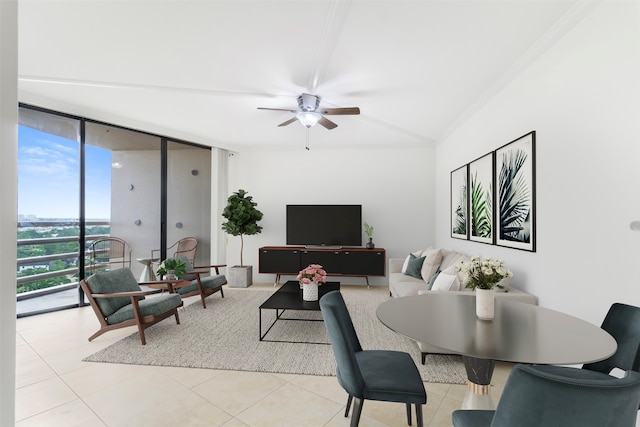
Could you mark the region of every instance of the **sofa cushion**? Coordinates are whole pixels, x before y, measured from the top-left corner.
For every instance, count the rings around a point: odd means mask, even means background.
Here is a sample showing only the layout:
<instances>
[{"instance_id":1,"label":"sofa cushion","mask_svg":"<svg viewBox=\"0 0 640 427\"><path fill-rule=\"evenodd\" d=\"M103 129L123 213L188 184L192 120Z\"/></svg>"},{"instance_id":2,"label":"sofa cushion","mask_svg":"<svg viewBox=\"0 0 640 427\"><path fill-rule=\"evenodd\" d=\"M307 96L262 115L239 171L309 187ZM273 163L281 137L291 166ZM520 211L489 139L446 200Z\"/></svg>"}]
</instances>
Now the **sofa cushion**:
<instances>
[{"instance_id":1,"label":"sofa cushion","mask_svg":"<svg viewBox=\"0 0 640 427\"><path fill-rule=\"evenodd\" d=\"M449 274L442 271L437 277L433 284L431 288L432 291L457 291L461 288L457 278L457 275L453 274Z\"/></svg>"},{"instance_id":2,"label":"sofa cushion","mask_svg":"<svg viewBox=\"0 0 640 427\"><path fill-rule=\"evenodd\" d=\"M451 251L445 249L441 249L442 258L441 263L440 269L443 271L449 268L449 267L459 265L461 261L470 261L470 258L463 254Z\"/></svg>"},{"instance_id":3,"label":"sofa cushion","mask_svg":"<svg viewBox=\"0 0 640 427\"><path fill-rule=\"evenodd\" d=\"M440 249L435 249L429 248L422 253L422 256L426 258L422 266L421 272L421 276L425 281L425 283L428 283L432 276L436 273L439 268L441 264L442 257Z\"/></svg>"},{"instance_id":4,"label":"sofa cushion","mask_svg":"<svg viewBox=\"0 0 640 427\"><path fill-rule=\"evenodd\" d=\"M428 290L431 290L435 281L436 280L438 276L441 272L439 269L429 280L428 285Z\"/></svg>"},{"instance_id":5,"label":"sofa cushion","mask_svg":"<svg viewBox=\"0 0 640 427\"><path fill-rule=\"evenodd\" d=\"M422 252L422 250L418 250L418 251L411 253L406 257L404 262L402 268L401 272L405 274L406 274L407 268L410 260L413 254L414 259L415 258L419 258Z\"/></svg>"},{"instance_id":6,"label":"sofa cushion","mask_svg":"<svg viewBox=\"0 0 640 427\"><path fill-rule=\"evenodd\" d=\"M410 254L408 263L405 274L417 278L422 278L421 271L426 258L427 257L421 257L417 258L414 254Z\"/></svg>"},{"instance_id":7,"label":"sofa cushion","mask_svg":"<svg viewBox=\"0 0 640 427\"><path fill-rule=\"evenodd\" d=\"M424 280L415 278L401 273L391 273L389 278L390 282L390 289L391 295L395 298L400 297L417 295L419 291L427 291L427 285Z\"/></svg>"}]
</instances>

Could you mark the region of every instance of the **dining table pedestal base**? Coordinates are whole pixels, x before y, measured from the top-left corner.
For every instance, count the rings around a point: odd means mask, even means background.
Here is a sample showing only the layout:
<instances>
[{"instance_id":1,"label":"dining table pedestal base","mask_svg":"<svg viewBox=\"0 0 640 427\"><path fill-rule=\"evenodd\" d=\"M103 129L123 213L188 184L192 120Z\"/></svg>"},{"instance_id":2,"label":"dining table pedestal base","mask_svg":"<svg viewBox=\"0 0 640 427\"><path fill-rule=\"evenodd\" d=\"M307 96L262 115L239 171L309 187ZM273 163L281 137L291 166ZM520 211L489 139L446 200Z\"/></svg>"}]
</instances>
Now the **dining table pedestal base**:
<instances>
[{"instance_id":1,"label":"dining table pedestal base","mask_svg":"<svg viewBox=\"0 0 640 427\"><path fill-rule=\"evenodd\" d=\"M491 380L495 366L495 360L463 356L463 360L465 367L468 381L467 383L468 387L462 405L462 409L483 409L494 410L495 406L491 397L490 391L491 387Z\"/></svg>"}]
</instances>

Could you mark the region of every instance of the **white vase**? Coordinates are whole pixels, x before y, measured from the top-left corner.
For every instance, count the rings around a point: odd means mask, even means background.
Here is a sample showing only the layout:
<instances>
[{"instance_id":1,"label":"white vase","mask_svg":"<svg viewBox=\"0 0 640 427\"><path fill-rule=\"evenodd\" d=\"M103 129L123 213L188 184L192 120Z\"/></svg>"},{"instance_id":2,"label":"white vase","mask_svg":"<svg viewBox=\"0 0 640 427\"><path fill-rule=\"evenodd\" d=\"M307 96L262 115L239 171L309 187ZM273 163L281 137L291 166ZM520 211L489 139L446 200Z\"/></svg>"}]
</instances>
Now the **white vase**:
<instances>
[{"instance_id":1,"label":"white vase","mask_svg":"<svg viewBox=\"0 0 640 427\"><path fill-rule=\"evenodd\" d=\"M494 318L494 313L495 289L484 289L476 288L476 314L479 319L486 320L490 320Z\"/></svg>"},{"instance_id":2,"label":"white vase","mask_svg":"<svg viewBox=\"0 0 640 427\"><path fill-rule=\"evenodd\" d=\"M308 301L317 301L318 299L318 284L314 282L312 282L308 284L304 283L302 284L303 296L303 300Z\"/></svg>"}]
</instances>

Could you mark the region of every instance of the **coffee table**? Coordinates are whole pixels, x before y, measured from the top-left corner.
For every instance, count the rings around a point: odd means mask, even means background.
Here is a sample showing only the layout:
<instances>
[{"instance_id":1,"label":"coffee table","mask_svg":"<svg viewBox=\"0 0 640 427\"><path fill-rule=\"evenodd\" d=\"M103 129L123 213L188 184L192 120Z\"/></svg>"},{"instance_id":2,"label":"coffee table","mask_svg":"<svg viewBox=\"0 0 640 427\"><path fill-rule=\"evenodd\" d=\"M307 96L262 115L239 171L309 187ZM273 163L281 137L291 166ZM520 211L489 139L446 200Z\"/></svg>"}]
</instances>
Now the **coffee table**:
<instances>
[{"instance_id":1,"label":"coffee table","mask_svg":"<svg viewBox=\"0 0 640 427\"><path fill-rule=\"evenodd\" d=\"M319 297L318 301L305 301L302 297L302 292L298 281L287 281L273 294L263 303L259 307L259 341L302 343L295 341L271 340L264 339L265 337L275 324L279 320L310 321L322 321L322 319L283 318L282 316L286 310L313 311L320 311L319 300L323 295L331 291L340 290L340 282L327 282L319 287ZM262 309L267 309L276 310L276 318L263 334L262 329ZM315 344L330 344L328 343L312 343Z\"/></svg>"}]
</instances>

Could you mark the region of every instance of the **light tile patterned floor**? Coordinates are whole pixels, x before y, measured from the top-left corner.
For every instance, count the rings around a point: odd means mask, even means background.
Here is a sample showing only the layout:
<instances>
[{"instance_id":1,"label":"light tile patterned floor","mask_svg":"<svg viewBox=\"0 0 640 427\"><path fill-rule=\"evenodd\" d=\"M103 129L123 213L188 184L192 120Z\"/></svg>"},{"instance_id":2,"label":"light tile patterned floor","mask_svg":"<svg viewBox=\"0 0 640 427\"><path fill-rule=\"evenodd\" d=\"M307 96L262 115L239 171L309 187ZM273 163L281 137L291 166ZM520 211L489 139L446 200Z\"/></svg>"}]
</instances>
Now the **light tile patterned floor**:
<instances>
[{"instance_id":1,"label":"light tile patterned floor","mask_svg":"<svg viewBox=\"0 0 640 427\"><path fill-rule=\"evenodd\" d=\"M135 327L110 332L89 343L86 338L97 329L97 321L90 307L17 319L16 426L83 426L221 426L349 426L349 419L343 416L347 396L334 377L256 373L216 370L108 364L82 362L82 358L103 348L134 332ZM425 383L429 401L424 409L425 425L433 427L451 426L451 412L460 407L467 386ZM360 425L364 427L397 426L406 425L405 409L403 404L365 401ZM512 365L498 362L494 374L493 398L496 403ZM387 287L354 286L342 286L343 292L388 292ZM255 284L247 289L273 289L269 284Z\"/></svg>"}]
</instances>

